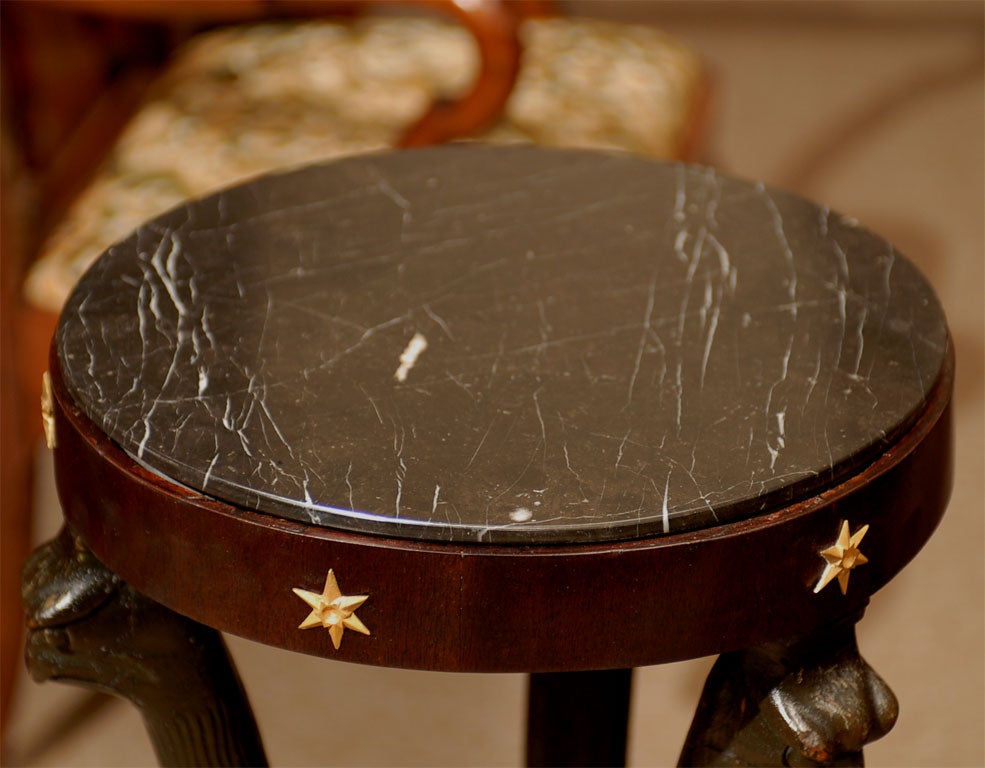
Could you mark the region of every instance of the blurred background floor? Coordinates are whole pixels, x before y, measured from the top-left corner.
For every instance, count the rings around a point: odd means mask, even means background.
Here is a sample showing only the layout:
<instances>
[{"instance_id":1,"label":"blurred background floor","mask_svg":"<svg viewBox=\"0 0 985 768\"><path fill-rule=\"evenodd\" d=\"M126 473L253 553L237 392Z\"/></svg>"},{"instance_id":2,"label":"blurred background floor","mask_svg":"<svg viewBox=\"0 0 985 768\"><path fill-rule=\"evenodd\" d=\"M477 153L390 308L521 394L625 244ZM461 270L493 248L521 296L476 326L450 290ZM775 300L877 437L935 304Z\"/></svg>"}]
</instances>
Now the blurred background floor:
<instances>
[{"instance_id":1,"label":"blurred background floor","mask_svg":"<svg viewBox=\"0 0 985 768\"><path fill-rule=\"evenodd\" d=\"M929 276L947 311L957 350L955 486L950 508L938 532L907 570L875 597L858 633L862 653L894 690L901 702L901 717L892 733L866 750L869 766L985 766L985 573L983 569L985 454L983 445L985 360L985 85L983 81L983 5L979 3L847 3L589 2L563 4L573 12L660 25L700 52L712 70L715 95L705 160L734 174L789 189L849 214L894 243ZM516 765L521 762L525 682L521 676L452 675L368 668L301 657L230 637L230 645L254 705L273 765ZM7 766L134 766L155 764L138 715L128 704L55 684L36 686L23 675L10 722ZM639 670L634 693L629 760L635 766L674 764L711 659ZM42 472L37 531L39 541L57 530L59 519L47 463Z\"/></svg>"}]
</instances>

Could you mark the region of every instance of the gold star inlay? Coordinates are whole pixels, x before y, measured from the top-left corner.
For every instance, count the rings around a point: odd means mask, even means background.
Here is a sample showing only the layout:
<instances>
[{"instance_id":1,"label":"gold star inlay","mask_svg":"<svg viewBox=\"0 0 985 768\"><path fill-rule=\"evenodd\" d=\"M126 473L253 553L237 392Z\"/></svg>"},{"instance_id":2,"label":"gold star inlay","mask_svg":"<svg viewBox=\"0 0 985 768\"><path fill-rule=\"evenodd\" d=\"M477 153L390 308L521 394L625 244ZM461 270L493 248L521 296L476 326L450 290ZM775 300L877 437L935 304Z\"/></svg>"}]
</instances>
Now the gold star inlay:
<instances>
[{"instance_id":1,"label":"gold star inlay","mask_svg":"<svg viewBox=\"0 0 985 768\"><path fill-rule=\"evenodd\" d=\"M52 449L57 447L54 407L54 399L52 389L52 383L50 373L45 371L42 377L42 392L41 397L42 417L44 433L47 448Z\"/></svg>"},{"instance_id":2,"label":"gold star inlay","mask_svg":"<svg viewBox=\"0 0 985 768\"><path fill-rule=\"evenodd\" d=\"M370 631L353 612L368 599L368 595L354 596L343 596L331 568L328 572L323 592L318 593L294 587L293 592L312 608L311 612L298 628L306 629L318 626L328 629L335 648L339 649L345 628L369 635Z\"/></svg>"},{"instance_id":3,"label":"gold star inlay","mask_svg":"<svg viewBox=\"0 0 985 768\"><path fill-rule=\"evenodd\" d=\"M836 544L820 552L820 556L824 558L827 564L813 591L816 595L829 583L837 577L842 594L846 594L851 570L869 561L857 548L870 526L866 524L851 535L848 521L843 521Z\"/></svg>"}]
</instances>

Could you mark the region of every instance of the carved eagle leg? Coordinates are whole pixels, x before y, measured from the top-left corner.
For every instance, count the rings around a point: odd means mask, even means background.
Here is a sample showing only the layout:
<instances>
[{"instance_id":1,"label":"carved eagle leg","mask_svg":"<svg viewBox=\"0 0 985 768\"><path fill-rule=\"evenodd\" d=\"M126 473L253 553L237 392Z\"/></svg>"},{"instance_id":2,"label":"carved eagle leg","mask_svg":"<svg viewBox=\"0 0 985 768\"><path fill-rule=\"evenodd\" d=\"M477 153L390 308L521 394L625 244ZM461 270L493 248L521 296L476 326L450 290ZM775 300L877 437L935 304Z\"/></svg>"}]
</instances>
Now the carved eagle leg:
<instances>
[{"instance_id":1,"label":"carved eagle leg","mask_svg":"<svg viewBox=\"0 0 985 768\"><path fill-rule=\"evenodd\" d=\"M807 637L788 642L776 642L722 655L711 670L680 759L682 766L863 766L862 747L886 734L897 720L898 702L886 684L859 655L853 621L820 630Z\"/></svg>"},{"instance_id":2,"label":"carved eagle leg","mask_svg":"<svg viewBox=\"0 0 985 768\"><path fill-rule=\"evenodd\" d=\"M23 570L23 592L29 631L26 647L26 663L35 681L62 680L114 693L130 700L142 714L159 761L163 765L266 765L266 760L256 724L241 683L219 632L175 613L139 594L102 565L67 527L57 537L34 552Z\"/></svg>"}]
</instances>

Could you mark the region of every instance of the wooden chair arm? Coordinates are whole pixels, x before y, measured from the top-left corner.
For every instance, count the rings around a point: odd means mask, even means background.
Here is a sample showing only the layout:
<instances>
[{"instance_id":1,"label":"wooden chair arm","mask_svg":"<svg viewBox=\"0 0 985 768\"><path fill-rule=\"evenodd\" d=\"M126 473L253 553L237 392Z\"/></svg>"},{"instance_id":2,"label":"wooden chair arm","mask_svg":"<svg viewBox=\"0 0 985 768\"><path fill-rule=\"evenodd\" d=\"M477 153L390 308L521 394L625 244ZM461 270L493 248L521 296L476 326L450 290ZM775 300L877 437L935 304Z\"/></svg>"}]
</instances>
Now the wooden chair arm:
<instances>
[{"instance_id":1,"label":"wooden chair arm","mask_svg":"<svg viewBox=\"0 0 985 768\"><path fill-rule=\"evenodd\" d=\"M419 120L407 128L396 144L402 147L412 147L440 143L470 135L489 124L501 113L515 84L519 72L522 47L518 33L520 24L525 17L552 15L553 3L549 0L385 0L387 5L418 7L449 16L466 28L475 40L481 62L478 77L470 90L457 100L434 102ZM320 15L326 13L356 14L367 4L356 0L198 0L191 2L180 0L48 0L51 4L80 12L162 23L213 24L223 22L241 22L272 17Z\"/></svg>"},{"instance_id":2,"label":"wooden chair arm","mask_svg":"<svg viewBox=\"0 0 985 768\"><path fill-rule=\"evenodd\" d=\"M480 59L480 70L471 90L453 102L434 102L425 114L405 131L397 145L403 147L414 147L441 143L472 134L494 121L501 113L513 89L519 73L522 53L519 28L524 17L549 13L548 4L539 2L512 3L507 0L476 0L472 2L439 0L414 0L415 4L431 8L450 15L469 30L477 45Z\"/></svg>"}]
</instances>

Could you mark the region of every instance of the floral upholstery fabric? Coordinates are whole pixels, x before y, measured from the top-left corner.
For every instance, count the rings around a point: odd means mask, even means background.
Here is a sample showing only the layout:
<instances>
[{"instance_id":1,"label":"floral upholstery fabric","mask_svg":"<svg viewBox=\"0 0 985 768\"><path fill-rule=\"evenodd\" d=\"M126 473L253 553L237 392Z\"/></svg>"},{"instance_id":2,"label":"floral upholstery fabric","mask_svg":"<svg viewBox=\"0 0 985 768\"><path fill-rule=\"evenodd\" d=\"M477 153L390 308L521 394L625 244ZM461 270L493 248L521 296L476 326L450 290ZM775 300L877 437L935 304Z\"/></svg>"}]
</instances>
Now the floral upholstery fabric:
<instances>
[{"instance_id":1,"label":"floral upholstery fabric","mask_svg":"<svg viewBox=\"0 0 985 768\"><path fill-rule=\"evenodd\" d=\"M350 22L313 21L230 27L197 36L183 47L126 129L93 182L79 197L45 246L27 281L28 298L39 307L57 312L81 274L102 251L148 219L186 200L271 170L387 147L439 96L452 98L469 87L478 71L478 56L466 29L432 19L369 18ZM521 30L524 53L519 79L501 118L478 140L619 149L675 159L687 139L702 78L699 60L677 41L654 29L597 22L552 19L526 21Z\"/></svg>"}]
</instances>

